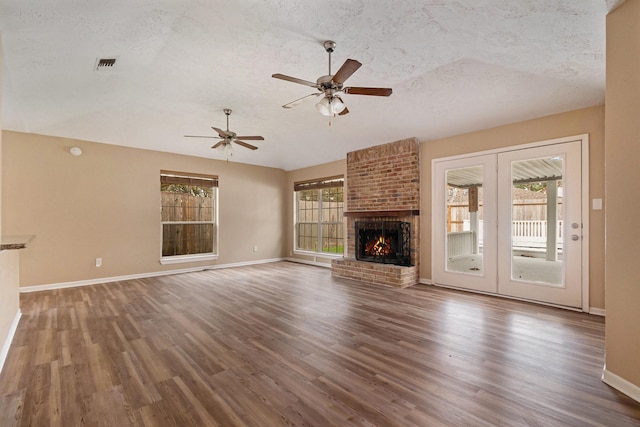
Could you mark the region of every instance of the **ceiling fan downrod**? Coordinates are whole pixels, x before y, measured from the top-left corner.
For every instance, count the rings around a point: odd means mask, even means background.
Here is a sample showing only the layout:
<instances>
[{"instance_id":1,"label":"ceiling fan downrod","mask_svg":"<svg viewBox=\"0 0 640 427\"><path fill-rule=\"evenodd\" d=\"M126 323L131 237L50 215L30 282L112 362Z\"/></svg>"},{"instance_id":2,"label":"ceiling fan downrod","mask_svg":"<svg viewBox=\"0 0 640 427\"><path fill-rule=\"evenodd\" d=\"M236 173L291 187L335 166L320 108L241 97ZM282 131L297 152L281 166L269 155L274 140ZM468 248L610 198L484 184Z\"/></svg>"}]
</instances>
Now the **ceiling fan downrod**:
<instances>
[{"instance_id":1,"label":"ceiling fan downrod","mask_svg":"<svg viewBox=\"0 0 640 427\"><path fill-rule=\"evenodd\" d=\"M222 110L225 113L226 117L226 125L227 123L226 129L228 133L229 131L229 117L232 111L231 109L226 108Z\"/></svg>"},{"instance_id":2,"label":"ceiling fan downrod","mask_svg":"<svg viewBox=\"0 0 640 427\"><path fill-rule=\"evenodd\" d=\"M329 59L328 63L329 67L328 71L328 75L331 75L331 55L334 50L335 50L336 44L334 41L328 40L323 43L323 45L325 49L328 53L329 55Z\"/></svg>"}]
</instances>

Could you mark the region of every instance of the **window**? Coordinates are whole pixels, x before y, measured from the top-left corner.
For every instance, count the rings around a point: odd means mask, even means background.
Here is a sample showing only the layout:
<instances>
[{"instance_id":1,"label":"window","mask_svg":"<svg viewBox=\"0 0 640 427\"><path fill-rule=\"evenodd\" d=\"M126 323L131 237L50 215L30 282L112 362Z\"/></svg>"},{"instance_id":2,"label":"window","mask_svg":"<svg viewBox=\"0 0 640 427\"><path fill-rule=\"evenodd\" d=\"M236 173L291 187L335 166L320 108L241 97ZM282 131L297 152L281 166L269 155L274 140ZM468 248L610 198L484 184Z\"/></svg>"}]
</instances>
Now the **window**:
<instances>
[{"instance_id":1,"label":"window","mask_svg":"<svg viewBox=\"0 0 640 427\"><path fill-rule=\"evenodd\" d=\"M343 209L343 184L344 180L342 176L294 183L294 188L296 203L295 250L329 254L344 254Z\"/></svg>"},{"instance_id":2,"label":"window","mask_svg":"<svg viewBox=\"0 0 640 427\"><path fill-rule=\"evenodd\" d=\"M218 180L217 176L200 175L165 171L161 171L160 179L161 201L162 239L161 264L209 259L215 259L217 255L217 194Z\"/></svg>"}]
</instances>

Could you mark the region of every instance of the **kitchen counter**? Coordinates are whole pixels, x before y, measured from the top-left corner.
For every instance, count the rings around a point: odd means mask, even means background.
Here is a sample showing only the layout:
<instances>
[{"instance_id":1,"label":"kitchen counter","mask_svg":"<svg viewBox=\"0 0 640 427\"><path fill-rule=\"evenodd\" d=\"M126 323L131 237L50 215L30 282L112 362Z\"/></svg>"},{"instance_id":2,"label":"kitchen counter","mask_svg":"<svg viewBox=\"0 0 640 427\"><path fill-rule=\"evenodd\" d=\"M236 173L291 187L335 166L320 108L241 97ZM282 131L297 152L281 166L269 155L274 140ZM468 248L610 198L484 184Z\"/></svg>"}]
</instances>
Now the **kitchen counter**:
<instances>
[{"instance_id":1,"label":"kitchen counter","mask_svg":"<svg viewBox=\"0 0 640 427\"><path fill-rule=\"evenodd\" d=\"M27 247L35 237L34 235L23 235L21 236L4 236L0 237L0 250L14 250L23 249Z\"/></svg>"}]
</instances>

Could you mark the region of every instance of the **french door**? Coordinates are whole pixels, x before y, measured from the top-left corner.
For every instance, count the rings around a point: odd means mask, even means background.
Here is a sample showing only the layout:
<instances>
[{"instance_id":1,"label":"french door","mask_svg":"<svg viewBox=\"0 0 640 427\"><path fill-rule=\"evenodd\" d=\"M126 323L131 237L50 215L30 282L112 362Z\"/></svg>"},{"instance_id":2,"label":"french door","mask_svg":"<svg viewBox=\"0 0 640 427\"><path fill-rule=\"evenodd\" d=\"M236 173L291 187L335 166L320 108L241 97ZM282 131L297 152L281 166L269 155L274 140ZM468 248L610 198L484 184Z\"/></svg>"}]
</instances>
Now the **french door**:
<instances>
[{"instance_id":1,"label":"french door","mask_svg":"<svg viewBox=\"0 0 640 427\"><path fill-rule=\"evenodd\" d=\"M434 266L433 273L435 283L493 293L497 293L497 193L495 189L497 184L497 157L493 155L484 155L434 163L435 180L433 217L435 228L433 235L434 247L432 253Z\"/></svg>"},{"instance_id":2,"label":"french door","mask_svg":"<svg viewBox=\"0 0 640 427\"><path fill-rule=\"evenodd\" d=\"M434 160L433 198L433 283L571 307L582 308L583 272L583 233L582 140L572 141L445 160Z\"/></svg>"}]
</instances>

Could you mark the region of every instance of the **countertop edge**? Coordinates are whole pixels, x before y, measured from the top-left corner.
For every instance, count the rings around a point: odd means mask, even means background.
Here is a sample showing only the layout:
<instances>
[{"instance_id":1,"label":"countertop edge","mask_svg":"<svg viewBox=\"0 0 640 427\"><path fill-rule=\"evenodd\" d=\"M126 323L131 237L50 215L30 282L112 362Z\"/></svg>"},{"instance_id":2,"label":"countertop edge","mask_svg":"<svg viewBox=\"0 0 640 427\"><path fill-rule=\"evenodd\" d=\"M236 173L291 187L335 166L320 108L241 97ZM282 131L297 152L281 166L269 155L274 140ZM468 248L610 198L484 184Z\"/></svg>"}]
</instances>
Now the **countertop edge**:
<instances>
[{"instance_id":1,"label":"countertop edge","mask_svg":"<svg viewBox=\"0 0 640 427\"><path fill-rule=\"evenodd\" d=\"M0 239L0 251L7 250L14 250L25 249L31 242L35 237L34 235L25 235L21 236L2 236Z\"/></svg>"}]
</instances>

